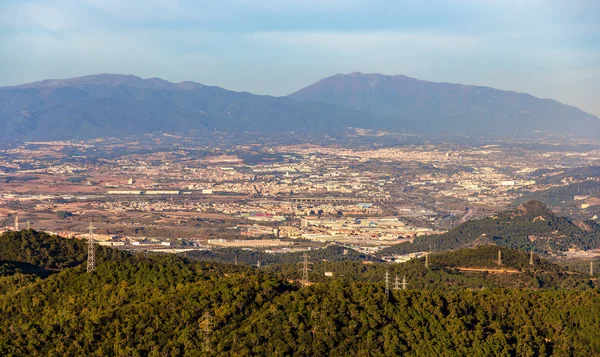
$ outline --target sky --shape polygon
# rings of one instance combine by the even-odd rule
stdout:
[[[479,85],[528,93],[538,97],[555,99],[600,116],[600,0],[588,0],[272,0],[1,0],[0,5],[0,87],[53,78],[67,78],[100,73],[133,74],[144,78],[157,77],[175,82],[189,80],[233,90],[280,96],[289,94],[320,79],[339,73],[362,72],[366,73],[401,74],[424,80]]]

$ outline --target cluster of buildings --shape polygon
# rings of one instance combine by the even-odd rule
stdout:
[[[388,148],[344,148],[337,146],[300,145],[252,146],[223,149],[209,147],[165,149],[158,150],[150,145],[130,154],[116,143],[105,140],[92,143],[64,142],[30,143],[0,151],[0,218],[27,210],[40,222],[52,220],[54,211],[73,211],[74,219],[88,215],[103,215],[115,226],[139,225],[154,214],[161,214],[163,229],[178,229],[181,222],[196,217],[226,217],[240,239],[296,239],[317,242],[335,242],[369,251],[378,247],[413,239],[416,235],[440,233],[463,220],[503,209],[524,194],[579,182],[577,177],[569,177],[557,182],[531,175],[539,169],[567,169],[584,165],[600,165],[600,155],[597,151],[583,152],[556,151],[552,153],[504,145],[473,146],[455,145],[412,145]],[[599,204],[598,193],[574,198],[583,211]],[[137,244],[158,243],[140,239]],[[64,223],[54,217],[54,227]],[[111,244],[116,243],[113,238],[101,240]],[[77,153],[65,155],[66,148]],[[131,245],[135,239],[130,237],[126,239]]]

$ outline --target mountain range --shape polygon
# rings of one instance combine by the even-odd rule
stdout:
[[[318,136],[343,133],[352,128],[357,128],[441,136],[520,136],[538,133],[587,137],[600,135],[600,119],[579,109],[546,99],[540,99],[529,95],[483,87],[422,81],[404,76],[353,73],[329,77],[285,97],[277,97],[230,91],[222,88],[191,82],[172,83],[158,78],[143,79],[132,75],[101,74],[62,80],[51,80],[0,88],[0,139],[50,140],[57,139],[85,139],[110,136],[118,137],[152,133],[195,133],[213,131],[236,133],[252,132],[264,134],[275,133],[291,133]]]

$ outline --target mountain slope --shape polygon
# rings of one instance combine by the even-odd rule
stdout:
[[[0,235],[0,275],[10,275],[16,272],[46,276],[64,269],[82,265],[87,259],[87,242],[75,239],[68,239],[33,230],[8,231]],[[96,260],[99,264],[104,261],[122,259],[129,255],[122,251],[99,246],[97,250]]]
[[[412,242],[403,243],[392,246],[381,251],[381,255],[400,254],[430,250],[434,246],[440,250],[454,249],[485,244],[495,244],[528,251],[533,250],[544,253],[565,251],[570,248],[587,249],[600,247],[600,225],[592,221],[575,221],[565,217],[557,217],[546,207],[538,201],[530,201],[512,210],[501,212],[492,217],[468,221],[443,234],[418,237]]]
[[[389,123],[389,129],[436,134],[501,136],[510,135],[526,135],[538,132],[549,134],[584,136],[600,136],[600,119],[576,108],[559,103],[553,100],[536,98],[530,95],[485,87],[423,81],[401,75],[393,76],[374,74],[353,73],[348,75],[338,74],[321,80],[288,96],[299,101],[312,100],[394,118]]]
[[[370,127],[376,125],[379,120],[376,116],[317,102],[300,102],[284,97],[259,96],[244,92],[233,92],[217,87],[206,86],[193,82],[171,83],[157,78],[143,79],[134,76],[112,75],[105,74],[62,80],[50,80],[12,87],[0,88],[0,138],[39,139],[80,139],[110,136],[120,137],[130,135],[165,132],[192,133],[196,131],[215,130],[234,132],[252,131],[261,133],[294,131],[299,133],[320,134],[338,133],[351,126]]]

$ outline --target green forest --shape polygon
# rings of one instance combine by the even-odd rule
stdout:
[[[595,279],[549,262],[536,254],[531,266],[528,253],[504,247],[487,246],[429,255],[427,268],[423,258],[400,264],[371,263],[351,254],[348,260],[327,260],[326,256],[340,256],[335,247],[329,247],[330,252],[310,252],[309,285],[300,284],[299,261],[275,263],[260,269],[248,265],[205,261],[190,257],[161,254],[134,254],[97,246],[97,269],[90,274],[85,271],[86,241],[66,239],[30,230],[0,235],[0,315],[0,355],[7,356],[412,356],[595,356],[600,354],[600,341],[596,338],[600,316],[600,290]],[[517,273],[461,272],[458,267],[500,268],[494,261],[500,248],[503,258],[501,269],[514,269]],[[395,278],[407,278],[408,288],[400,289]],[[384,277],[389,274],[389,297],[386,293]]]
[[[407,242],[395,245],[381,251],[381,255],[402,254],[417,252],[430,251],[434,248],[438,250],[445,250],[461,248],[484,244],[492,244],[546,254],[560,254],[570,248],[576,248],[584,250],[595,248],[600,248],[600,225],[594,221],[579,221],[564,217],[554,215],[552,211],[538,201],[530,201],[512,210],[501,212],[494,216],[465,222],[443,234],[417,237],[411,242]]]

